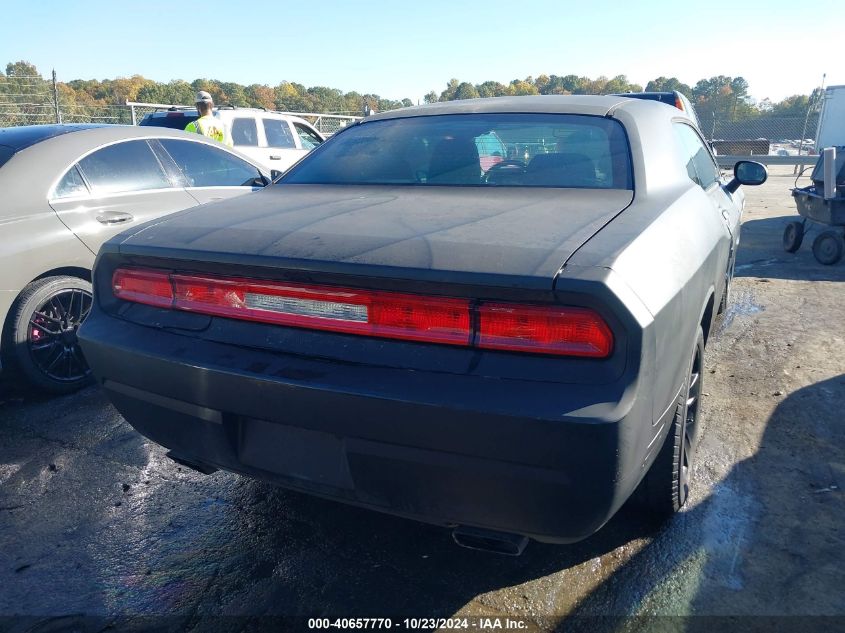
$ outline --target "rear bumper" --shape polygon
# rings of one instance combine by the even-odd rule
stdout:
[[[643,475],[643,446],[650,444],[659,425],[651,425],[651,400],[637,397],[636,384],[571,385],[347,364],[220,344],[121,321],[95,309],[81,332],[82,347],[93,370],[118,410],[139,432],[185,458],[321,496],[442,525],[467,525],[521,534],[548,542],[571,542],[585,538],[601,527],[625,500]]]

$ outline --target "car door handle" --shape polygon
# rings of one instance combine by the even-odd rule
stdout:
[[[124,212],[104,212],[96,217],[97,221],[103,224],[108,225],[123,223],[128,222],[135,218],[132,214]]]
[[[277,155],[271,155],[268,157],[272,160],[281,160],[281,156]]]

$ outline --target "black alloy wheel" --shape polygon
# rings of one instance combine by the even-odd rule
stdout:
[[[703,348],[696,346],[692,364],[687,382],[686,400],[684,405],[685,411],[685,417],[681,442],[679,460],[678,507],[683,506],[688,500],[692,467],[693,457],[697,442],[700,404],[702,390]]]
[[[24,380],[37,388],[50,393],[69,393],[89,383],[92,379],[91,373],[78,342],[78,330],[90,312],[93,302],[91,284],[85,280],[67,276],[56,276],[37,280],[26,287],[19,297],[13,309],[3,344],[3,351],[6,358]]]
[[[78,344],[77,331],[91,309],[92,293],[76,288],[71,288],[58,291],[33,312],[30,318],[29,337],[29,351],[34,363],[48,379],[60,382],[73,382],[85,378],[90,372]]]
[[[703,390],[704,345],[703,330],[699,325],[695,344],[688,366],[687,375],[666,437],[649,470],[644,477],[635,495],[637,502],[654,518],[661,520],[668,519],[685,505],[689,498],[694,458],[700,430],[701,397]]]

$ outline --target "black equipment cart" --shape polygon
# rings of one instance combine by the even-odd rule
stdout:
[[[814,238],[812,249],[814,256],[820,263],[828,265],[834,264],[840,260],[845,252],[845,147],[837,147],[835,168],[836,178],[835,197],[828,199],[824,199],[824,179],[823,154],[818,160],[812,174],[813,186],[792,189],[792,195],[795,199],[798,212],[804,220],[790,222],[785,228],[783,236],[783,247],[788,252],[796,252],[801,246],[805,233],[809,231],[806,223],[816,223],[827,227]]]

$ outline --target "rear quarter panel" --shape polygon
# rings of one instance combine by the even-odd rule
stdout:
[[[652,420],[656,421],[674,402],[684,378],[695,335],[709,301],[716,293],[726,270],[731,238],[719,213],[706,193],[690,180],[677,154],[672,128],[672,109],[649,108],[649,104],[631,100],[614,115],[625,124],[631,145],[635,179],[634,202],[597,234],[573,256],[566,266],[597,266],[611,269],[635,294],[651,316],[651,322],[644,327],[643,340],[644,353],[653,352],[654,367],[649,370],[653,396]]]
[[[706,195],[700,188],[694,186],[689,189],[664,211],[617,256],[611,267],[634,291],[652,315],[652,325],[656,364],[653,383],[654,399],[654,419],[658,418],[672,403],[685,376],[686,366],[698,328],[710,298],[714,296],[716,284],[726,267],[727,253],[725,231]]]
[[[94,256],[59,219],[47,203],[45,177],[35,166],[28,167],[21,159],[26,156],[17,156],[5,165],[0,176],[0,189],[3,193],[3,199],[0,203],[0,327],[4,324],[10,307],[22,289],[32,281],[45,273],[58,268],[75,267],[91,270],[94,262]]]

